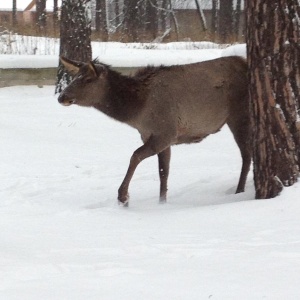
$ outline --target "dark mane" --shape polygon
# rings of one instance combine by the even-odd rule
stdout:
[[[161,65],[157,67],[150,65],[144,68],[141,68],[137,70],[133,77],[138,80],[142,80],[141,81],[149,79],[149,78],[158,73],[162,70],[168,70],[172,68],[168,66]]]
[[[99,60],[97,56],[96,58],[92,60],[92,63],[95,65],[100,65],[105,67],[106,68],[111,69],[111,66],[107,64],[103,63],[100,61]]]
[[[106,77],[109,88],[105,98],[107,103],[113,104],[106,107],[107,111],[105,112],[112,117],[122,122],[125,122],[133,118],[138,112],[144,104],[144,98],[139,98],[138,94],[140,90],[140,86],[137,79],[133,77],[124,75],[106,65]]]
[[[94,64],[103,64],[99,61],[98,57],[97,57],[93,59],[92,62]]]

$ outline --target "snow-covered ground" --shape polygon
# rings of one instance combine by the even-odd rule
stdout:
[[[130,155],[141,143],[138,133],[130,127],[115,121],[92,109],[73,106],[67,108],[58,104],[53,87],[18,86],[0,89],[0,155],[1,159],[0,216],[0,300],[95,300],[104,299],[143,300],[255,299],[300,299],[300,219],[299,184],[285,189],[279,197],[269,200],[254,200],[253,174],[249,175],[245,193],[234,195],[241,166],[240,154],[227,127],[198,144],[173,147],[169,185],[168,204],[158,205],[159,182],[156,157],[149,158],[140,164],[130,186],[131,199],[129,209],[117,206],[117,190],[128,166]],[[203,57],[210,57],[211,53],[208,49]]]

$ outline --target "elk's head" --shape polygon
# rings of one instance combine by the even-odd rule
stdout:
[[[64,57],[60,57],[60,60],[66,69],[73,77],[72,81],[61,93],[58,99],[59,103],[63,105],[68,106],[72,104],[76,104],[82,106],[92,106],[99,102],[105,93],[106,91],[106,82],[107,66],[99,63],[92,62],[86,63],[70,60]]]

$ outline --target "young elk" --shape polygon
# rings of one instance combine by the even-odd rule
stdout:
[[[167,187],[171,149],[171,145],[199,142],[210,134],[217,133],[226,122],[233,134],[242,156],[242,168],[236,193],[243,192],[251,162],[247,86],[247,65],[243,58],[231,56],[193,64],[172,66],[148,67],[138,70],[134,76],[125,76],[113,70],[108,66],[97,61],[87,63],[74,61],[61,57],[61,61],[68,71],[74,76],[73,80],[59,96],[58,101],[65,106],[73,104],[93,107],[111,117],[127,124],[138,130],[144,144],[133,153],[126,175],[118,191],[118,202],[127,207],[129,198],[128,190],[130,182],[137,166],[143,160],[153,155],[158,154],[160,182],[160,202],[166,201]]]

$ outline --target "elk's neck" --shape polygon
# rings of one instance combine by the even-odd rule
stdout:
[[[94,105],[95,108],[101,111],[107,115],[119,121],[127,123],[131,123],[135,117],[136,117],[143,106],[143,100],[139,97],[140,91],[140,86],[139,82],[135,79],[131,77],[122,75],[120,73],[110,70],[107,76],[107,89],[106,94],[104,98],[101,102]]]

